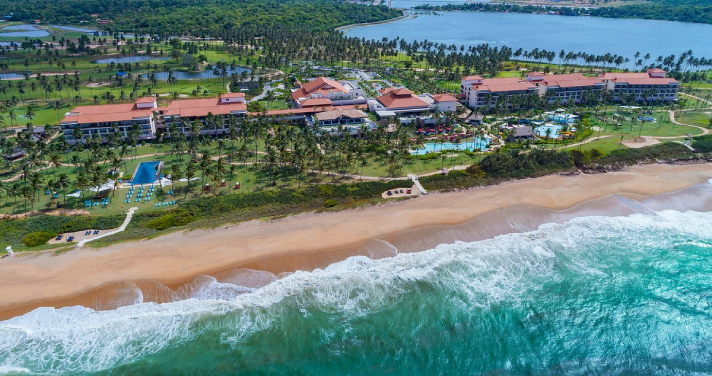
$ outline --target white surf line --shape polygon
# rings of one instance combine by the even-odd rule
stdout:
[[[126,228],[130,221],[135,211],[138,210],[138,207],[133,207],[129,209],[126,218],[122,224],[119,228],[115,230],[98,236],[90,239],[85,239],[77,243],[74,247],[81,247],[88,242],[95,240],[118,233],[123,232]]]

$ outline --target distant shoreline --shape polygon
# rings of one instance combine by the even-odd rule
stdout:
[[[663,195],[706,182],[712,177],[711,163],[685,165],[658,164],[630,167],[620,171],[602,174],[554,175],[505,183],[501,185],[448,193],[437,193],[391,204],[326,214],[308,213],[270,221],[255,221],[181,233],[174,233],[148,240],[119,244],[100,249],[78,249],[56,256],[49,252],[42,254],[26,254],[0,261],[0,286],[0,320],[20,315],[42,306],[61,307],[79,305],[93,307],[98,298],[120,294],[129,283],[142,289],[143,302],[166,302],[161,296],[153,296],[148,286],[164,285],[174,291],[201,275],[217,276],[236,268],[267,271],[278,276],[296,271],[322,268],[352,256],[361,255],[376,258],[394,256],[396,252],[416,252],[434,248],[437,244],[485,240],[505,233],[529,231],[544,223],[560,223],[577,217],[597,215],[629,215],[635,212],[617,197],[639,201],[650,198],[663,208],[688,210],[692,208],[674,206],[675,201]],[[689,200],[702,207],[707,201]]]
[[[387,20],[365,23],[351,24],[342,26],[335,28],[335,31],[341,31],[346,32],[354,28],[361,27],[379,25],[393,23],[403,21],[418,17],[414,13],[405,12],[405,14],[401,16]]]

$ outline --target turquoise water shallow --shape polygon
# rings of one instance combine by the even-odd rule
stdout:
[[[432,250],[375,260],[356,256],[321,270],[294,273],[258,289],[238,286],[206,277],[189,288],[194,298],[166,304],[142,303],[100,313],[87,308],[41,309],[0,323],[0,372],[25,371],[35,374],[124,375],[626,375],[712,374],[712,213],[665,211],[624,217],[582,217],[560,225],[544,225],[534,232],[505,235],[489,240],[438,246]]]

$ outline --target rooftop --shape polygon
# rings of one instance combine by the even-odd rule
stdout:
[[[357,119],[367,118],[367,115],[363,111],[356,109],[339,109],[341,108],[327,111],[316,114],[317,119],[321,121],[326,120],[333,120],[338,119],[344,117],[353,119]]]
[[[437,102],[458,102],[457,98],[456,98],[449,94],[436,94],[430,96]]]
[[[598,76],[601,79],[624,83],[639,85],[666,85],[670,83],[678,83],[678,81],[673,78],[661,77],[654,77],[650,74],[660,73],[665,72],[661,70],[657,71],[653,70],[649,70],[648,72],[640,73],[604,73]]]
[[[242,113],[246,112],[246,105],[244,102],[224,103],[220,103],[220,98],[206,98],[202,99],[193,99],[177,100],[172,102],[166,107],[160,109],[164,115],[186,117],[203,117],[209,114],[218,115],[227,115],[235,113]]]
[[[415,108],[416,107],[427,107],[428,103],[414,95],[408,89],[402,88],[397,89],[390,87],[379,91],[382,95],[376,98],[382,105],[389,109]]]
[[[340,83],[332,79],[323,77],[319,77],[312,81],[302,84],[300,88],[296,90],[291,94],[294,101],[297,101],[301,98],[310,98],[313,94],[318,94],[325,97],[331,92],[337,92],[345,94],[349,94],[349,91]]]
[[[535,89],[536,85],[530,82],[521,80],[517,78],[494,78],[490,79],[484,79],[481,84],[473,84],[472,87],[479,91],[501,92],[520,91],[525,91]]]
[[[135,102],[125,104],[112,104],[96,106],[79,106],[70,112],[67,112],[60,123],[71,123],[75,122],[79,124],[87,124],[107,122],[113,122],[130,121],[134,119],[150,117],[153,112],[153,108],[145,109],[138,109]],[[144,102],[136,102],[139,103],[146,103]]]

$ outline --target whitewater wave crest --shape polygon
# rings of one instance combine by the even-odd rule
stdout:
[[[142,303],[107,311],[95,311],[84,307],[40,308],[27,314],[0,323],[0,367],[21,367],[35,373],[63,373],[94,372],[111,368],[192,341],[207,332],[219,332],[224,343],[237,344],[255,334],[273,327],[288,312],[298,312],[305,317],[318,313],[334,314],[350,319],[364,317],[392,306],[412,293],[434,290],[450,297],[455,304],[484,309],[503,302],[514,305],[529,291],[540,288],[544,281],[557,281],[556,266],[564,262],[570,270],[583,274],[606,274],[598,267],[597,258],[620,251],[622,257],[654,247],[679,245],[688,242],[708,243],[712,235],[712,213],[664,211],[652,215],[637,214],[626,217],[588,217],[575,219],[563,225],[547,224],[532,232],[505,235],[481,242],[446,244],[420,253],[396,253],[394,257],[375,259],[357,256],[311,272],[299,271],[280,279],[265,275],[256,278],[253,286],[240,286],[208,276],[201,277],[183,292],[193,298],[169,303]],[[620,244],[620,250],[610,244]]]

